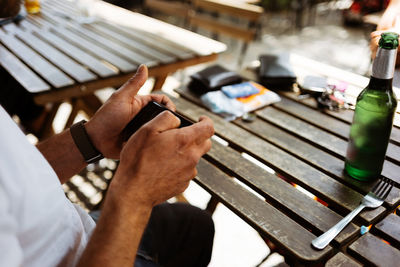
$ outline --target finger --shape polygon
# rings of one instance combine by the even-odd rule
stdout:
[[[199,159],[204,155],[211,149],[212,143],[211,139],[208,139],[206,140],[200,144],[197,145],[196,150],[196,155]]]
[[[169,109],[175,111],[176,111],[176,109],[175,105],[169,97],[165,95],[157,94],[154,94],[150,95],[152,99],[153,100],[164,105],[165,106]]]
[[[214,133],[214,129],[212,120],[206,116],[202,116],[199,121],[199,122],[193,124],[193,125],[181,128],[180,131],[187,136],[190,136],[192,139],[196,144],[200,144],[211,137]]]
[[[169,98],[169,97],[165,95],[155,94],[151,94],[149,95],[145,95],[137,96],[137,98],[140,102],[140,104],[141,108],[142,108],[147,105],[150,101],[154,101],[161,104],[165,106],[175,112],[176,108],[174,104]]]
[[[157,131],[158,132],[164,132],[164,131],[177,128],[180,124],[180,119],[170,112],[168,111],[164,111],[159,114],[153,119],[147,123],[145,125],[153,130]]]
[[[148,70],[146,66],[147,65],[141,64],[143,65],[140,65],[135,75],[128,80],[125,84],[118,89],[116,93],[123,96],[124,97],[134,97],[147,80],[148,76]]]

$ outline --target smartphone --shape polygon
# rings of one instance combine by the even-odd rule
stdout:
[[[170,111],[172,113],[180,119],[181,123],[179,128],[189,126],[193,124],[193,122],[174,112],[169,109],[163,105],[158,103],[154,101],[150,101],[146,106],[142,108],[139,112],[127,125],[123,131],[123,141],[127,141],[133,133],[134,133],[142,126],[146,123],[154,118],[160,113],[166,110]]]

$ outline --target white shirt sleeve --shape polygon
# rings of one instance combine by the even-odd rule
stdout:
[[[14,216],[10,213],[9,200],[5,191],[0,183],[0,252],[0,266],[8,266],[10,267],[21,266],[23,261],[23,255],[21,246],[17,237],[17,230],[18,224]]]

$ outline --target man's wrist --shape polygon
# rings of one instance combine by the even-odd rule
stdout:
[[[95,146],[90,136],[85,127],[86,122],[87,121],[83,120],[77,123],[76,123],[70,127],[70,133],[74,142],[76,146],[87,163],[93,163],[98,161],[103,158],[104,158],[102,154]]]

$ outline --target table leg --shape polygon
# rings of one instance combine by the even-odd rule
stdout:
[[[217,198],[214,196],[212,196],[207,205],[206,210],[211,214],[213,214],[217,206],[217,205],[219,202],[218,198]]]
[[[41,128],[40,132],[37,137],[40,140],[46,139],[54,134],[54,131],[52,127],[52,124],[57,112],[59,107],[62,104],[60,103],[53,103],[51,108],[49,112],[46,117],[42,127]]]
[[[155,79],[155,84],[154,82],[153,90],[161,90],[162,87],[166,80],[168,76],[168,74],[166,75],[156,76]]]
[[[92,117],[95,113],[102,105],[103,104],[99,98],[96,95],[92,94],[90,95],[88,95],[84,96],[80,99],[82,103],[82,108],[86,113],[89,117]]]
[[[75,98],[74,98],[69,101],[72,107],[72,109],[70,115],[69,115],[66,123],[64,129],[66,129],[70,127],[73,123],[80,109],[79,106],[79,100]]]

